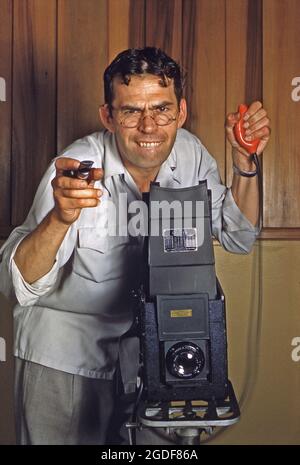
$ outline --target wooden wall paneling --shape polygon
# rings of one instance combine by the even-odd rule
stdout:
[[[224,131],[225,107],[225,0],[184,0],[183,5],[183,65],[187,73],[186,88],[186,95],[189,115],[186,127],[198,136],[210,152],[217,160],[221,175],[224,181],[225,169],[225,135]]]
[[[145,0],[107,0],[108,16],[108,61],[109,63],[122,51],[129,48],[139,48],[144,46],[145,42]]]
[[[268,228],[264,227],[259,237],[260,239],[277,240],[290,240],[288,241],[295,240],[300,240],[300,228],[277,228],[271,227],[273,228]]]
[[[59,152],[75,140],[95,131],[99,130],[98,109],[103,100],[103,73],[108,63],[108,51],[107,0],[58,0],[58,61],[57,116],[57,144]]]
[[[264,155],[265,187],[265,194],[264,225],[271,228],[277,227],[282,228],[300,228],[300,185],[299,181],[300,171],[300,101],[292,95],[293,90],[292,79],[300,76],[300,36],[299,32],[300,2],[296,0],[263,0],[263,27],[264,31],[263,44],[263,57],[264,69],[263,90],[264,100],[269,111],[272,123],[272,136],[269,146]]]
[[[146,0],[146,45],[160,48],[177,61],[181,62],[182,52],[182,0],[164,0],[163,2],[160,0]]]
[[[109,64],[117,55],[117,54],[126,49],[129,48],[130,20],[130,0],[108,0],[108,58]]]
[[[146,17],[145,10],[146,9],[145,2],[146,0],[130,0],[129,21],[129,48],[141,48],[145,46],[145,15]]]
[[[226,5],[226,113],[237,111],[237,107],[241,103],[249,104],[253,101],[262,99],[262,7],[261,0],[230,0]],[[228,142],[226,145],[227,149],[227,184],[231,186],[232,159],[231,152],[231,147]]]
[[[13,128],[12,151],[12,224],[18,224],[23,221],[30,207],[36,188],[49,161],[55,152],[56,74],[56,0],[14,0],[14,33],[13,56]]]
[[[8,0],[0,0],[0,9],[1,13],[0,20],[0,83],[2,91],[0,97],[0,237],[4,237],[7,235],[9,226],[11,222],[10,218],[11,200],[10,178],[11,172],[11,120],[12,94],[11,90],[12,68],[12,3]]]

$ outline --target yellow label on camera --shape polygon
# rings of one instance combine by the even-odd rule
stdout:
[[[181,310],[173,309],[175,310],[171,310],[170,313],[171,318],[184,317],[192,317],[192,309],[179,309]]]

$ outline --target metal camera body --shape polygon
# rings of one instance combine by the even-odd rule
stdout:
[[[147,257],[144,281],[144,286],[139,307],[139,314],[143,391],[143,397],[148,401],[196,400],[225,399],[228,394],[227,349],[225,309],[225,301],[222,290],[216,278],[211,226],[211,200],[206,181],[201,181],[198,186],[180,189],[162,188],[156,183],[152,184],[149,193],[144,198],[149,207],[149,234],[145,248]],[[175,213],[170,210],[170,226],[165,229],[163,215],[150,207],[155,202],[180,202],[189,226],[180,228]],[[185,204],[189,206],[188,213],[184,210]],[[152,234],[154,229],[159,234]],[[199,204],[203,207],[197,210]],[[199,236],[199,227],[202,232]]]

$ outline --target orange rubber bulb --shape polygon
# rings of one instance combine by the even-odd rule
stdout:
[[[243,124],[244,122],[243,117],[246,112],[248,109],[247,105],[243,104],[239,104],[238,111],[240,115],[240,119],[238,123],[234,126],[234,133],[237,140],[240,146],[242,146],[249,154],[250,155],[254,155],[260,142],[260,139],[257,139],[250,141],[245,140],[245,128],[243,128]]]

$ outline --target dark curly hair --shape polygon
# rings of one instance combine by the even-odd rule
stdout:
[[[173,79],[175,95],[179,104],[183,94],[183,83],[184,79],[182,71],[178,64],[161,50],[155,47],[147,47],[143,48],[132,48],[124,51],[117,55],[117,56],[106,69],[104,73],[104,92],[105,102],[111,110],[113,98],[113,79],[119,76],[124,84],[128,85],[132,75],[137,75],[150,74],[161,77],[161,86],[168,86],[168,79]]]

